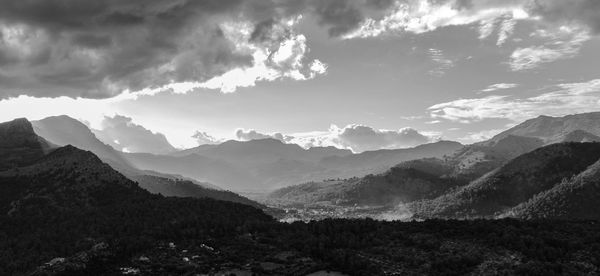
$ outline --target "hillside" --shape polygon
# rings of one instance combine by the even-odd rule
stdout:
[[[598,161],[576,176],[564,180],[550,189],[536,195],[529,200],[517,206],[506,212],[506,216],[528,219],[555,218],[562,219],[572,219],[574,218],[600,220],[600,204],[597,203],[600,198],[600,161]]]
[[[114,170],[90,152],[80,150],[72,146],[66,146],[57,149],[28,166],[8,170],[0,173],[0,184],[5,190],[0,206],[9,210],[1,209],[3,214],[7,212],[11,216],[17,216],[34,215],[31,213],[77,209],[91,208],[115,203],[124,200],[133,198],[142,191],[132,182]]]
[[[541,139],[511,135],[509,135],[501,139],[485,141],[466,146],[445,160],[448,165],[453,167],[453,175],[469,180],[473,180],[499,167],[514,158],[521,155],[543,146]]]
[[[462,183],[450,178],[445,178],[414,168],[393,167],[384,173],[377,175],[370,175],[360,178],[354,178],[343,180],[332,180],[320,182],[312,182],[280,189],[269,194],[268,199],[282,204],[308,204],[323,203],[342,206],[362,205],[379,206],[392,206],[417,200],[434,198],[457,186]]]
[[[57,149],[30,165],[0,172],[0,235],[11,238],[0,240],[0,274],[17,275],[29,274],[37,266],[54,259],[53,264],[35,273],[40,275],[74,273],[86,273],[69,271],[93,268],[97,258],[103,261],[113,261],[122,256],[129,256],[147,246],[177,240],[174,231],[181,228],[179,222],[189,226],[194,225],[196,231],[203,231],[198,237],[217,237],[222,234],[233,233],[244,224],[261,221],[267,223],[272,222],[271,218],[258,209],[245,205],[209,199],[167,198],[150,194],[103,162],[91,152],[78,149],[72,146],[66,146]],[[94,250],[108,251],[97,256],[89,252],[82,258],[68,262],[56,257],[74,255],[79,251],[93,246]],[[218,229],[221,233],[217,235],[212,232]]]
[[[478,217],[493,217],[534,197],[535,195],[550,189],[561,182],[565,178],[569,178],[582,172],[589,166],[600,159],[600,143],[563,143],[546,146],[515,158],[506,164],[463,187],[455,191],[432,200],[427,200],[411,204],[410,208],[417,217],[450,217],[455,218]]]
[[[140,187],[154,194],[160,194],[165,196],[180,197],[209,198],[245,204],[256,208],[263,209],[266,207],[254,201],[248,199],[233,192],[206,188],[198,185],[191,181],[183,179],[173,179],[148,175],[140,175],[131,180],[137,181]]]

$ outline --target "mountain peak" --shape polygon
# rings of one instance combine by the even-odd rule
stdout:
[[[543,115],[525,121],[507,130],[500,133],[493,137],[487,141],[498,141],[510,135],[538,138],[542,140],[545,144],[549,144],[564,141],[567,137],[565,136],[574,131],[581,130],[585,131],[594,136],[600,136],[600,112],[585,113],[568,115],[561,117],[554,117]]]
[[[9,134],[20,133],[28,133],[32,134],[34,133],[32,125],[26,118],[18,118],[11,121],[2,123],[0,125],[0,135],[4,134],[5,136],[8,132]]]
[[[4,123],[0,123],[0,170],[10,168],[16,166],[20,166],[25,165],[42,157],[51,146],[42,138],[36,135],[31,124],[27,119],[20,118]]]

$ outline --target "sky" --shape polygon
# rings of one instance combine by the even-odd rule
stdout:
[[[409,147],[442,139],[470,143],[485,139],[524,120],[541,115],[559,116],[575,113],[600,111],[600,1],[594,0],[201,0],[106,0],[90,1],[68,0],[0,0],[0,122],[24,116],[31,120],[65,114],[85,122],[110,144],[124,151],[169,151],[171,147],[186,148],[233,139],[244,140],[272,138],[302,146],[334,146],[359,152],[367,150]]]

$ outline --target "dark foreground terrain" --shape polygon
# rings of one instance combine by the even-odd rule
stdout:
[[[308,223],[299,222],[288,224],[276,222],[255,209],[237,204],[209,200],[156,198],[134,201],[92,211],[49,214],[25,220],[2,217],[0,225],[0,275],[112,275],[116,274],[145,275],[181,275],[233,273],[237,275],[303,275],[324,270],[341,272],[350,275],[462,275],[471,273],[489,275],[597,275],[600,271],[600,224],[592,221],[571,222],[499,220],[454,221],[434,220],[419,222],[385,222],[370,220],[326,220]]]

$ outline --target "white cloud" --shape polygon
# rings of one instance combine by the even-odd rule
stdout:
[[[142,152],[160,154],[168,153],[174,151],[175,149],[168,141],[162,133],[153,132],[138,124],[134,123],[132,118],[120,115],[116,115],[111,117],[106,116],[101,124],[102,128],[100,129],[92,129],[94,133],[99,139],[115,148],[115,149],[130,152]]]
[[[279,140],[285,143],[296,144],[304,148],[317,147],[326,147],[331,146],[343,149],[348,149],[354,152],[360,152],[372,150],[401,148],[412,147],[439,139],[440,132],[419,132],[411,128],[404,128],[397,130],[376,129],[371,127],[357,124],[352,124],[341,128],[335,125],[331,125],[327,131],[318,131],[295,133],[288,135],[276,132],[267,134],[253,130],[237,129],[235,135],[238,140],[245,141],[270,138]]]
[[[499,90],[515,88],[519,86],[518,84],[512,83],[500,83],[496,84],[493,84],[480,91],[483,92],[491,92]]]
[[[521,1],[472,1],[469,7],[463,6],[454,1],[439,1],[435,2],[427,1],[397,1],[394,7],[387,15],[382,18],[367,18],[358,29],[345,35],[344,38],[367,37],[372,37],[387,33],[399,32],[403,31],[417,33],[422,33],[435,30],[441,27],[450,26],[465,25],[480,22],[483,29],[480,33],[480,37],[486,37],[493,32],[495,19],[508,15],[522,19],[528,16]]]
[[[490,129],[492,130],[487,130],[476,132],[470,132],[465,136],[458,139],[458,141],[464,144],[469,144],[482,141],[487,140],[491,138],[497,134],[505,130],[506,129]]]
[[[447,72],[446,71],[453,67],[454,67],[454,61],[444,56],[444,54],[442,50],[438,49],[430,48],[428,52],[431,59],[434,63],[435,64],[435,68],[431,69],[428,73],[434,76],[438,76],[438,77],[443,75]]]
[[[501,47],[512,34],[514,31],[515,26],[517,22],[515,19],[511,18],[509,19],[505,19],[502,23],[500,28],[498,32],[498,36],[497,45]]]
[[[543,30],[539,30],[531,34],[533,38],[541,39],[546,41],[543,45],[521,48],[517,49],[511,54],[509,64],[512,71],[519,71],[530,70],[536,68],[542,64],[549,63],[563,59],[571,58],[577,55],[583,43],[589,40],[591,37],[588,31],[584,29],[563,26],[555,30],[551,31]]]
[[[210,135],[206,132],[196,131],[194,135],[190,136],[193,138],[197,141],[198,145],[213,144],[217,144],[222,142],[224,140],[216,138]]]
[[[103,99],[96,99],[72,98],[64,96],[55,98],[49,98],[47,97],[41,98],[30,96],[23,95],[19,96],[0,100],[0,120],[5,121],[11,120],[18,117],[25,117],[31,120],[39,120],[50,116],[63,115],[67,115],[73,118],[82,119],[90,123],[93,128],[101,128],[101,123],[104,119],[104,116],[111,116],[115,115],[113,106],[114,103],[121,100],[115,98]]]
[[[301,17],[289,20],[282,20],[276,27],[280,28],[276,35],[288,37],[275,39],[271,45],[263,45],[266,42],[256,43],[251,38],[254,27],[250,22],[230,22],[221,25],[225,37],[236,46],[236,51],[241,53],[250,54],[253,58],[252,66],[235,68],[204,82],[186,83],[182,85],[174,84],[163,87],[172,89],[177,93],[185,93],[196,88],[217,89],[225,93],[230,93],[241,87],[253,87],[260,81],[272,81],[285,78],[299,81],[312,79],[326,73],[327,65],[318,59],[307,62],[305,56],[308,51],[306,37],[301,34],[295,34],[292,29]],[[162,89],[153,93],[166,90]]]
[[[502,118],[509,119],[513,121],[520,121],[541,115],[560,116],[576,113],[596,111],[600,111],[600,79],[595,79],[587,82],[558,84],[554,87],[554,91],[541,94],[537,96],[526,98],[516,98],[513,96],[507,96],[491,95],[483,98],[461,99],[434,105],[428,108],[430,112],[431,117],[438,119],[444,119],[466,123],[476,121],[493,118]]]
[[[406,128],[395,130],[377,129],[367,126],[355,124],[351,124],[341,128],[332,124],[328,131],[321,131],[290,134],[294,137],[288,142],[298,144],[304,148],[315,147],[332,146],[344,149],[348,149],[354,152],[360,152],[372,150],[402,148],[411,147],[430,142],[434,139],[411,128]]]
[[[283,142],[287,142],[293,139],[293,137],[279,133],[265,134],[252,129],[247,130],[240,128],[235,131],[235,135],[238,140],[245,141],[264,139],[274,139],[279,140]]]

